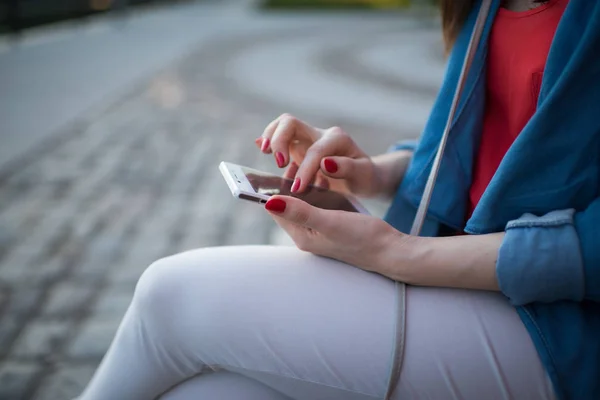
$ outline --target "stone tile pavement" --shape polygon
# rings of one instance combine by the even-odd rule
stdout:
[[[237,201],[232,198],[217,169],[222,159],[273,171],[273,161],[255,151],[253,140],[270,120],[285,110],[285,106],[240,89],[224,71],[236,52],[275,38],[276,34],[265,35],[229,38],[201,48],[132,89],[130,93],[90,117],[74,122],[63,130],[47,148],[36,152],[0,176],[0,400],[60,400],[74,397],[88,381],[106,349],[131,298],[135,282],[144,269],[157,258],[191,248],[206,246],[270,243],[277,227],[256,205]],[[382,151],[392,142],[400,138],[397,131],[334,117],[310,119],[319,126],[342,124],[370,154]],[[335,67],[335,60],[329,59],[327,68]],[[358,69],[348,71],[355,80]],[[429,87],[422,92],[431,96]]]

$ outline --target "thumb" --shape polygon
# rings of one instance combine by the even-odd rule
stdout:
[[[325,216],[322,209],[313,206],[300,199],[289,196],[283,196],[277,195],[269,198],[269,199],[265,205],[265,209],[274,215],[278,217],[293,223],[299,225],[319,231],[324,222]]]

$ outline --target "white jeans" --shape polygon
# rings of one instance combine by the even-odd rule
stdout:
[[[394,284],[391,280],[330,259],[318,257],[290,247],[253,246],[208,248],[184,253],[155,262],[141,277],[132,302],[108,352],[80,400],[204,400],[279,400],[288,399],[319,400],[323,399],[358,400],[382,399],[387,386],[394,340],[396,313]],[[405,351],[401,376],[394,399],[553,399],[553,390],[528,334],[515,311],[501,294],[487,292],[435,288],[407,287]]]

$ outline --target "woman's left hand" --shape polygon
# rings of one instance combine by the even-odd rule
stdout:
[[[400,232],[379,218],[352,212],[319,209],[297,198],[285,196],[272,196],[265,206],[277,222],[292,238],[299,249],[338,260],[365,270],[378,273],[391,279],[413,285],[447,287],[498,291],[499,286],[496,276],[496,263],[499,249],[504,237],[504,232],[476,235],[462,235],[446,237],[429,238],[406,235]]]
[[[367,215],[345,211],[327,210],[315,207],[297,198],[286,196],[273,196],[268,201],[265,206],[275,220],[290,236],[299,249],[319,255],[339,260],[365,270],[384,274],[388,268],[389,254],[393,248],[394,252],[402,251],[403,245],[410,241],[411,237],[398,231],[381,219]]]

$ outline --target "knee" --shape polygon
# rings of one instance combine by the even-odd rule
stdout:
[[[139,279],[135,289],[132,306],[136,309],[137,315],[147,323],[153,323],[159,326],[165,327],[174,321],[174,313],[178,311],[181,307],[181,299],[184,293],[187,292],[186,286],[189,285],[190,279],[186,274],[186,270],[177,260],[178,256],[170,256],[156,261],[149,266],[144,272]]]
[[[213,334],[207,330],[215,324],[214,318],[218,318],[222,310],[227,309],[229,303],[224,304],[220,300],[222,292],[228,290],[226,286],[230,276],[227,272],[223,273],[223,259],[227,254],[227,250],[219,248],[205,248],[182,253],[161,259],[151,264],[142,275],[137,283],[131,307],[132,315],[142,323],[147,328],[171,337],[177,337],[187,330],[194,329],[197,335],[204,334],[208,335]]]

